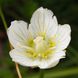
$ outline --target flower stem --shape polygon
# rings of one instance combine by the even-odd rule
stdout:
[[[19,78],[23,78],[22,77],[20,73],[19,67],[17,63],[15,63],[16,67],[16,70],[18,74]]]
[[[0,8],[0,16],[4,25],[4,27],[7,33],[7,27],[8,29],[6,21],[3,14],[1,7]],[[22,78],[22,76],[20,72],[19,67],[17,63],[15,63],[17,73],[19,78]],[[13,49],[13,48],[10,44],[10,48]]]
[[[44,71],[42,70],[40,70],[40,78],[44,78]]]

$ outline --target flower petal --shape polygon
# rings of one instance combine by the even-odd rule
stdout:
[[[41,60],[37,59],[33,60],[33,59],[27,57],[26,53],[26,49],[23,49],[19,48],[21,49],[18,48],[16,49],[14,49],[10,51],[10,55],[13,61],[19,63],[21,65],[31,67],[39,67],[41,69],[45,69],[50,68],[56,66],[59,62],[59,61],[62,57],[63,59],[65,55],[65,51],[58,52],[54,53],[50,59],[46,59],[45,61],[45,59]]]
[[[11,26],[8,28],[7,32],[9,39],[10,42],[14,48],[17,47],[19,47],[19,43],[21,45],[26,45],[26,40],[30,38],[31,37],[29,31],[27,29],[27,23],[23,21],[18,21],[14,20],[16,21],[11,22]]]
[[[36,64],[38,64],[37,60],[33,60],[33,59],[27,57],[26,53],[26,49],[22,48],[16,48],[18,49],[14,49],[10,51],[10,55],[13,61],[19,63],[19,64],[24,66],[28,66],[32,67],[33,66],[34,67],[39,65]]]
[[[60,59],[65,57],[65,51],[59,51],[61,52],[56,52],[53,54],[52,54],[51,58],[47,60],[48,59],[40,61],[39,67],[42,69],[45,69],[50,68],[55,66],[59,63]]]
[[[58,25],[56,17],[53,15],[53,12],[47,9],[45,9],[41,7],[40,8],[36,10],[32,16],[29,27],[29,29],[33,34],[34,36],[38,36],[37,35],[46,33],[48,37],[49,36],[52,36],[56,33]]]
[[[71,38],[71,33],[70,35],[71,31],[70,26],[68,24],[64,24],[64,25],[61,26],[61,24],[58,28],[58,30],[56,34],[56,38],[57,44],[56,49],[58,50],[59,48],[59,51],[62,50],[66,49],[70,42]]]

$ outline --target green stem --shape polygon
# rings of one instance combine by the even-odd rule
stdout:
[[[41,68],[40,73],[40,78],[44,78],[44,72]]]
[[[7,24],[4,17],[1,7],[0,8],[0,16],[2,20],[6,31],[7,31],[7,27],[8,29]]]
[[[4,17],[4,15],[1,8],[0,6],[0,16],[4,25],[4,27],[7,33],[7,29],[8,27],[6,21]],[[19,78],[22,78],[22,76],[20,72],[19,67],[17,63],[15,63],[17,73]],[[12,48],[12,46],[10,45],[11,50]]]

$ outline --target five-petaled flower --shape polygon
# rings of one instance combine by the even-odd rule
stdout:
[[[50,68],[55,66],[59,63],[60,59],[65,57],[66,53],[65,49],[66,49],[71,39],[71,29],[69,25],[67,24],[62,25],[58,24],[56,16],[53,15],[53,12],[47,9],[42,8],[41,6],[40,8],[36,10],[32,16],[29,26],[28,25],[26,22],[19,20],[21,21],[16,21],[16,20],[12,22],[11,21],[11,25],[8,29],[7,32],[9,40],[11,44],[14,48],[14,49],[10,51],[10,55],[13,61],[18,63],[24,66],[33,67],[38,67],[42,69]]]

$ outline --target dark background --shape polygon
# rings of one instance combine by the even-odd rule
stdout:
[[[34,69],[20,66],[20,70],[22,74],[23,78],[78,78],[78,0],[0,0],[0,8],[2,9],[8,28],[10,25],[11,21],[12,21],[16,19],[17,20],[23,20],[29,23],[30,23],[30,20],[33,13],[37,8],[41,7],[41,6],[49,9],[53,11],[56,16],[58,20],[59,24],[70,24],[72,31],[72,35],[71,33],[72,38],[71,42],[67,49],[67,54],[66,58],[61,60],[59,64],[57,66],[47,70],[41,70],[38,68],[36,68]],[[15,64],[12,61],[9,55],[10,48],[9,45],[8,40],[4,26],[3,22],[0,16],[0,78],[18,78],[15,68]]]

